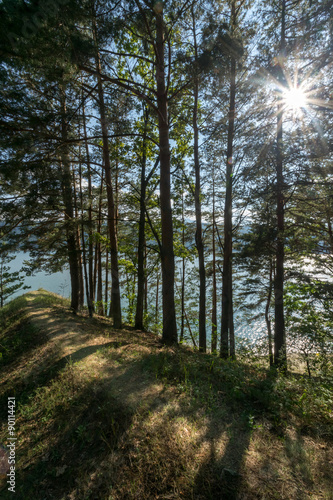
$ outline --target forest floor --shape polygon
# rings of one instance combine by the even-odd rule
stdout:
[[[270,372],[259,363],[221,360],[214,356],[195,352],[186,347],[168,348],[161,345],[156,335],[131,329],[113,330],[110,319],[71,314],[67,302],[55,295],[41,290],[17,298],[0,311],[0,424],[0,444],[8,445],[8,397],[15,397],[16,425],[15,495],[9,491],[4,469],[5,451],[0,447],[0,498],[70,500],[170,499],[253,500],[333,499],[333,464],[332,387],[329,382],[296,374],[285,376]]]

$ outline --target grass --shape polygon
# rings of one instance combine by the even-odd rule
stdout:
[[[15,395],[17,403],[17,477],[16,498],[24,500],[35,499],[190,499],[331,499],[333,479],[332,468],[332,386],[328,376],[322,380],[295,373],[284,376],[268,371],[260,363],[240,361],[223,361],[213,356],[193,352],[184,346],[176,348],[162,347],[155,335],[131,330],[113,331],[108,318],[73,317],[66,302],[41,290],[15,300],[0,312],[2,358],[0,366],[1,394],[1,424],[0,441],[5,444],[7,437],[7,395]],[[2,476],[0,498],[11,498]]]

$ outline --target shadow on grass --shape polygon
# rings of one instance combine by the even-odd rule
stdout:
[[[19,399],[18,400],[20,405],[24,405],[34,394],[37,388],[43,386],[47,386],[69,363],[78,363],[90,355],[95,353],[101,349],[114,346],[112,342],[88,346],[79,349],[68,355],[64,356],[56,361],[54,359],[55,354],[53,352],[42,360],[42,368],[35,372],[33,371],[24,379],[17,384],[13,385],[2,394],[0,394],[0,404],[2,409],[1,416],[1,420],[5,420],[7,417],[6,413],[7,409],[7,397],[17,395]],[[46,343],[47,338],[44,342],[40,342],[30,346],[30,352],[39,347],[44,343]]]
[[[100,463],[111,457],[123,433],[128,429],[132,419],[132,412],[106,391],[101,388],[97,389],[95,384],[88,384],[84,389],[71,397],[69,405],[60,404],[48,417],[47,411],[38,423],[44,429],[40,431],[35,442],[33,438],[19,448],[19,453],[23,456],[28,457],[28,466],[22,470],[18,470],[16,498],[24,500],[29,498],[42,499],[55,499],[70,498],[66,495],[72,492],[72,498],[109,498],[103,496],[109,488],[109,484],[99,485],[95,493],[94,481],[100,479]],[[107,471],[112,478],[112,470]],[[43,442],[43,450],[39,449]]]
[[[19,499],[109,499],[114,491],[118,498],[204,498],[211,499],[236,498],[241,482],[239,471],[250,437],[250,429],[244,428],[241,433],[237,417],[218,423],[214,412],[207,411],[205,435],[191,447],[187,447],[175,437],[172,424],[176,419],[186,417],[193,419],[200,409],[206,409],[207,401],[200,402],[201,393],[196,397],[186,397],[186,404],[168,407],[169,399],[159,392],[151,398],[145,399],[144,411],[137,411],[141,398],[156,382],[156,366],[161,366],[161,353],[144,356],[118,368],[114,368],[99,381],[76,385],[70,381],[70,373],[60,381],[57,376],[64,367],[65,359],[60,360],[41,374],[41,380],[49,382],[47,390],[38,393],[36,401],[17,395],[18,403],[27,407],[22,421],[24,440],[19,443],[18,454],[25,459],[17,473],[17,487],[15,497]],[[187,480],[187,470],[190,463],[194,464],[201,441],[209,441],[211,448],[208,458],[201,463],[193,482]],[[179,366],[169,367],[170,359],[165,358],[164,374],[169,368],[169,387],[181,384],[191,375]],[[226,429],[230,436],[223,454],[214,451],[214,442]],[[79,349],[71,355],[73,360],[81,360],[101,347],[93,346]],[[155,426],[147,433],[145,423],[155,411],[159,412]],[[140,379],[140,374],[145,379],[141,396],[138,384],[143,381],[132,382],[133,376]],[[141,426],[131,435],[131,429],[137,419],[141,419]],[[112,352],[124,343],[109,342]],[[132,396],[138,403],[136,408],[128,404]],[[13,498],[6,489],[2,494],[2,498]],[[121,395],[117,394],[118,387],[123,387],[125,392]],[[34,431],[28,433],[29,424]],[[37,379],[35,389],[41,383]]]
[[[135,359],[125,360],[119,365],[114,365],[104,372],[97,373],[97,380],[82,383],[76,380],[71,371],[68,355],[56,360],[51,354],[42,359],[37,376],[31,378],[24,384],[18,383],[12,387],[21,410],[19,436],[17,453],[21,464],[17,471],[16,499],[74,499],[173,499],[236,499],[244,486],[242,464],[250,441],[256,407],[241,386],[245,376],[236,364],[215,361],[211,356],[196,355],[177,348],[172,352],[165,350],[155,353],[142,353]],[[131,342],[111,341],[109,343],[79,348],[69,356],[73,364],[102,349],[101,356],[118,361],[122,355],[120,350]],[[179,418],[194,422],[204,414],[204,430],[189,444],[175,433],[174,424]],[[170,394],[164,394],[166,386],[174,395],[179,393],[179,400],[170,402]],[[162,382],[164,390],[152,391],[158,380]],[[2,498],[12,498],[12,494],[5,489],[1,493]],[[266,393],[274,382],[274,378],[265,382]],[[42,344],[30,345],[31,352]],[[223,436],[224,447],[218,448]],[[254,389],[260,393],[260,385]]]

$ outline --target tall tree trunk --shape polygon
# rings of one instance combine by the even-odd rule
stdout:
[[[269,288],[266,302],[265,311],[265,318],[267,329],[268,340],[269,354],[269,360],[270,366],[273,366],[274,362],[272,343],[272,337],[271,322],[269,312],[271,301],[272,292],[273,286],[273,260],[271,257],[270,261],[269,284]]]
[[[284,310],[284,210],[284,197],[283,190],[284,186],[283,165],[283,104],[280,99],[278,106],[277,124],[276,182],[276,196],[277,208],[276,212],[277,218],[277,233],[276,256],[276,272],[274,286],[275,308],[275,325],[274,348],[274,364],[285,370],[287,367]],[[285,56],[285,27],[286,1],[282,0],[281,38],[280,59],[281,63],[280,74],[281,83],[283,83],[283,59]]]
[[[115,178],[114,176],[115,184],[115,193],[114,197],[115,209],[115,231],[117,242],[118,240],[118,232],[119,212],[119,169],[118,148],[119,150],[118,144],[119,140],[120,139],[116,138],[117,143],[117,147],[116,149],[117,153],[115,161]]]
[[[112,181],[110,155],[108,141],[108,131],[105,108],[104,98],[104,94],[101,76],[101,63],[97,40],[96,24],[94,24],[94,35],[96,47],[96,66],[98,90],[98,96],[103,145],[103,153],[105,173],[105,179],[107,191],[108,219],[108,225],[110,241],[111,261],[111,276],[112,280],[111,297],[111,303],[113,323],[115,328],[121,328],[122,323],[121,314],[121,304],[119,278],[118,259],[118,249],[116,231],[116,209],[115,205]]]
[[[147,269],[147,261],[148,257],[147,252],[146,237],[144,240],[144,286],[144,315],[148,316],[147,315],[148,309],[148,276],[146,271]]]
[[[158,325],[159,315],[159,274],[157,274],[156,288],[156,292],[155,309],[155,322],[156,326]]]
[[[169,127],[167,96],[165,81],[164,46],[164,32],[165,28],[163,18],[163,6],[161,2],[157,2],[155,10],[156,20],[156,51],[157,55],[156,68],[157,101],[158,113],[159,140],[160,158],[160,193],[162,234],[161,253],[162,283],[163,311],[163,325],[162,342],[169,345],[177,342],[177,332],[174,291],[175,283],[175,271],[173,241],[173,226],[171,204],[171,183],[170,160]]]
[[[101,313],[102,291],[102,269],[101,246],[102,220],[102,208],[103,190],[104,180],[102,174],[100,188],[99,204],[98,211],[97,234],[97,238],[95,248],[95,282],[97,287],[96,292],[96,309],[98,314],[103,314]]]
[[[185,257],[183,254],[182,261],[182,272],[181,295],[181,323],[180,342],[183,342],[184,338],[185,316],[185,278],[186,268]],[[185,246],[185,224],[184,203],[184,193],[183,184],[182,186],[182,244],[184,248]]]
[[[97,294],[96,298],[97,302],[97,313],[102,316],[104,315],[103,299],[102,282],[102,249],[101,242],[99,242],[98,245],[98,262],[97,283]]]
[[[211,349],[212,353],[217,352],[217,296],[216,273],[216,253],[215,230],[215,175],[213,170],[213,190],[212,211],[213,209],[212,218],[213,229],[212,232],[212,255],[213,277],[212,302],[212,321],[211,344]]]
[[[3,276],[4,272],[4,265],[3,260],[1,257],[0,268],[0,308],[3,308],[4,304],[4,280]]]
[[[96,293],[97,279],[99,263],[100,245],[100,241],[102,222],[102,205],[103,197],[104,175],[104,171],[103,169],[100,181],[100,189],[99,194],[98,211],[97,222],[95,247],[94,260],[93,283],[93,296],[95,302]],[[98,297],[97,300],[98,302]]]
[[[88,274],[86,258],[86,248],[85,239],[84,226],[82,221],[81,229],[82,247],[83,263],[84,277],[84,281],[86,293],[87,302],[89,317],[93,317],[93,309],[92,304],[90,300],[89,279]]]
[[[200,173],[199,150],[198,116],[198,93],[199,89],[198,78],[195,78],[194,87],[193,125],[194,139],[194,156],[195,178],[195,203],[196,225],[196,233],[195,237],[199,263],[199,350],[206,353],[206,278],[204,258],[204,248],[202,236],[201,200],[201,182]],[[194,40],[195,58],[196,62],[198,59],[197,45],[196,36],[196,29],[194,12],[192,6],[193,34]]]
[[[86,157],[88,184],[88,233],[89,237],[88,244],[88,273],[89,293],[88,308],[92,307],[91,314],[93,314],[94,291],[93,268],[93,232],[92,209],[92,189],[91,172],[90,155],[87,135],[86,122],[84,101],[82,98],[82,116]]]
[[[96,290],[97,280],[98,260],[98,245],[97,241],[95,241],[94,250],[94,258],[93,277],[93,304],[95,308]],[[98,228],[97,231],[98,233]]]
[[[229,319],[228,317],[229,325],[229,339],[230,355],[234,360],[236,356],[235,345],[234,322],[233,305],[233,278],[232,280],[233,272],[232,261],[230,261],[230,275],[229,287],[230,285],[229,294]]]
[[[79,258],[77,246],[77,237],[74,219],[72,177],[71,173],[69,156],[67,148],[68,132],[67,116],[65,91],[62,88],[61,93],[61,134],[62,138],[61,159],[62,168],[61,177],[62,194],[63,198],[65,213],[64,212],[67,248],[71,282],[71,308],[74,313],[78,311],[80,304],[80,279]]]
[[[78,261],[79,283],[80,288],[79,299],[79,308],[81,309],[84,304],[84,293],[83,270],[82,256],[81,243],[80,226],[81,225],[77,224],[76,231],[76,244],[78,255]],[[77,197],[77,188],[75,178],[75,170],[73,164],[72,166],[73,191],[74,211],[74,216],[76,221],[79,221],[79,217]],[[81,169],[81,164],[80,167]]]
[[[230,70],[230,95],[228,125],[227,152],[226,173],[226,188],[224,218],[224,249],[223,270],[222,293],[222,307],[221,330],[221,341],[220,354],[222,358],[227,358],[229,354],[229,348],[230,332],[229,327],[233,324],[232,295],[232,193],[233,153],[234,130],[235,114],[236,78],[236,62],[235,58],[231,53]],[[236,23],[236,17],[235,0],[232,4],[231,21],[233,30]]]
[[[82,248],[83,270],[84,280],[87,302],[89,317],[93,317],[93,309],[90,295],[89,284],[88,272],[87,267],[87,262],[86,245],[85,238],[84,215],[84,203],[83,199],[82,178],[82,173],[81,150],[81,144],[79,147],[79,156],[80,160],[79,165],[79,182],[80,194],[81,216],[81,228]]]
[[[143,139],[142,150],[141,175],[140,198],[140,210],[139,227],[138,250],[138,274],[136,311],[135,320],[135,328],[143,331],[143,320],[144,298],[145,279],[144,258],[145,222],[146,180],[146,168],[147,130],[149,114],[149,110],[146,106],[145,110]]]
[[[105,272],[105,280],[104,299],[104,315],[107,316],[108,309],[107,307],[109,295],[109,250],[107,246],[106,248],[106,253]]]

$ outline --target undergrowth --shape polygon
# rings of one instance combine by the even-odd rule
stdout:
[[[172,348],[162,347],[154,336],[127,331],[106,331],[106,323],[95,318],[93,325],[94,333],[98,338],[94,350],[82,317],[73,319],[68,303],[45,292],[16,299],[0,312],[1,332],[1,347],[5,346],[0,366],[1,382],[12,372],[11,386],[1,386],[0,396],[2,409],[6,408],[6,395],[15,395],[17,404],[17,499],[88,500],[180,499],[211,500],[261,499],[292,500],[311,498],[330,499],[332,480],[332,385],[329,373],[322,379],[293,373],[285,375],[265,368],[260,362],[221,360],[215,356],[194,352],[183,346]],[[70,355],[59,359],[47,351],[47,339],[40,325],[38,330],[27,314],[27,302],[42,310],[42,317],[51,320],[53,330],[58,325],[62,337],[65,325],[74,323],[78,331],[82,326],[82,344],[75,345],[76,351],[88,353],[75,362]],[[6,416],[2,410],[0,439],[4,444],[7,437]],[[13,498],[2,481],[1,498]],[[25,377],[24,372],[29,366],[29,357],[35,360],[29,376]],[[106,344],[101,344],[100,335],[107,333]]]
[[[165,383],[176,386],[178,390],[185,392],[207,408],[213,410],[217,408],[221,399],[235,409],[243,407],[245,412],[251,413],[251,425],[255,425],[255,419],[265,418],[271,422],[272,426],[281,432],[289,425],[291,417],[300,431],[333,438],[332,416],[333,400],[333,376],[327,376],[323,379],[311,378],[297,374],[290,373],[286,375],[257,366],[230,360],[225,361],[208,355],[197,354],[186,351],[177,350],[173,352],[162,352],[146,358],[143,363],[143,369],[149,370]]]

